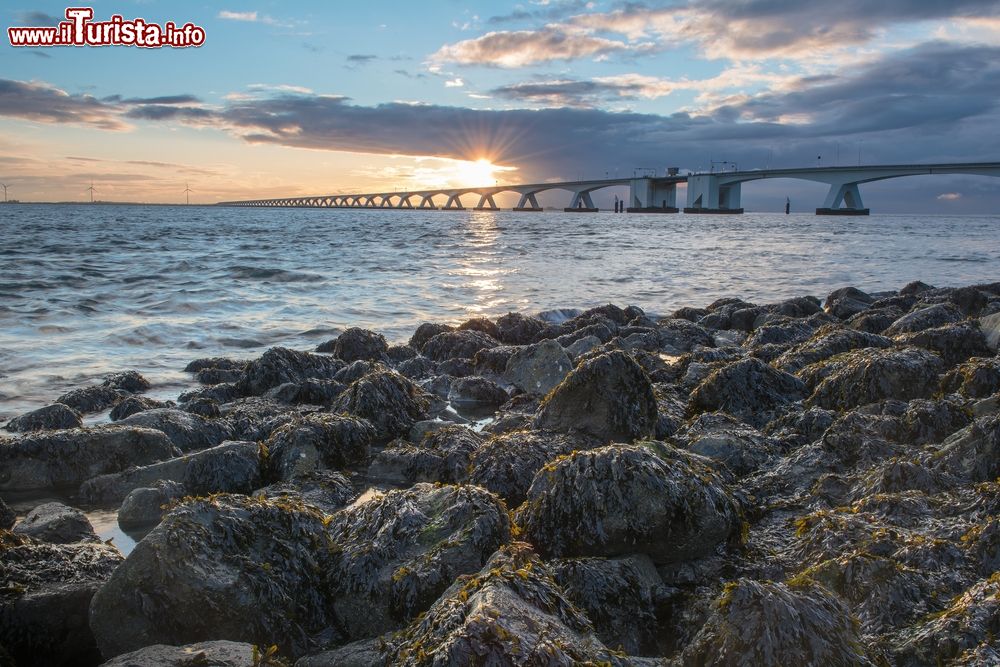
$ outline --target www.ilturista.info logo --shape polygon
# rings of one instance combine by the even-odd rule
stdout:
[[[147,22],[140,18],[126,20],[120,15],[114,15],[107,21],[92,22],[94,13],[91,7],[72,7],[65,10],[66,20],[53,27],[9,27],[7,31],[10,44],[15,47],[80,46],[132,46],[146,48],[171,48],[198,47],[205,43],[205,29],[189,22],[180,27],[170,21],[162,25]]]

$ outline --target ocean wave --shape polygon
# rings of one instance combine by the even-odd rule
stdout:
[[[245,280],[255,280],[279,282],[301,282],[323,280],[321,275],[310,273],[276,268],[250,267],[236,265],[228,268],[228,275],[233,278]]]

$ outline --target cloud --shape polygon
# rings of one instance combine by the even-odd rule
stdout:
[[[125,130],[129,126],[120,119],[120,110],[116,105],[107,103],[89,95],[71,95],[49,84],[0,79],[0,116],[14,117],[30,121],[49,123],[60,123],[89,126],[107,130]]]
[[[39,11],[25,11],[17,14],[19,25],[33,27],[54,26],[66,19],[57,17],[47,13]]]
[[[462,78],[457,77],[452,79],[445,81],[445,87],[449,88],[464,87],[465,84]]]
[[[238,12],[223,10],[218,13],[217,18],[225,20],[241,21],[246,22],[258,22],[258,11]]]
[[[368,64],[378,58],[376,55],[370,54],[351,54],[346,57],[347,63],[352,66],[360,66]]]
[[[536,3],[546,8],[535,10],[518,9],[507,14],[490,17],[486,22],[495,25],[517,22],[523,22],[541,19],[550,20],[564,18],[570,14],[588,9],[594,4],[587,0],[562,0],[561,2],[549,3]]]
[[[949,193],[944,193],[937,196],[936,200],[947,201],[956,201],[962,198],[962,194],[955,192],[951,192]]]
[[[540,31],[497,31],[442,47],[430,57],[431,62],[444,62],[467,65],[514,68],[560,60],[600,57],[619,52],[637,53],[650,50],[653,46],[648,43],[629,43],[549,27]]]

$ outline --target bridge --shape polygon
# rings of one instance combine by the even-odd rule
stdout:
[[[683,210],[689,214],[743,214],[741,202],[742,184],[756,180],[789,178],[824,183],[830,187],[823,205],[815,210],[818,215],[869,215],[869,209],[863,206],[859,184],[901,177],[934,174],[956,174],[1000,177],[1000,162],[909,165],[887,165],[774,169],[679,174],[677,169],[670,169],[665,177],[649,176],[543,183],[354,194],[342,194],[221,202],[219,206],[437,210],[467,210],[462,197],[478,197],[474,210],[499,210],[494,197],[502,193],[515,193],[520,197],[513,211],[542,211],[536,195],[551,190],[561,190],[570,193],[570,203],[564,210],[568,212],[597,212],[591,193],[604,188],[628,186],[629,194],[625,211],[639,213],[677,213],[677,185],[687,183],[687,204]]]

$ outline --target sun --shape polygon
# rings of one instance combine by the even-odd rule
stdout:
[[[457,165],[457,172],[455,180],[465,187],[479,187],[493,185],[497,182],[497,173],[502,169],[485,158],[481,158],[474,161],[467,161]]]

